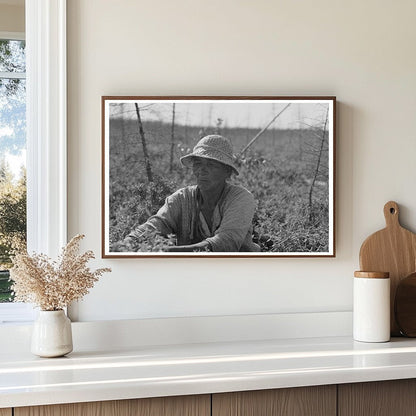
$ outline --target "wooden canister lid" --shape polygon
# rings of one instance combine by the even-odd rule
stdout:
[[[354,273],[354,277],[361,278],[382,278],[384,279],[389,278],[389,272],[371,271],[355,271]]]

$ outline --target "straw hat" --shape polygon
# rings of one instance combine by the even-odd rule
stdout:
[[[196,157],[214,160],[231,167],[237,176],[239,173],[235,163],[235,159],[231,142],[225,137],[218,135],[209,135],[202,138],[195,146],[192,153],[191,153],[180,158],[181,163],[186,166],[191,166],[193,157]]]

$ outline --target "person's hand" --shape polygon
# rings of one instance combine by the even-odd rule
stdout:
[[[179,252],[190,251],[186,249],[189,246],[168,246],[164,247],[163,251],[168,252]]]
[[[165,253],[166,252],[206,252],[211,251],[210,248],[210,244],[206,241],[202,241],[202,242],[190,245],[174,246],[168,246],[164,248]]]
[[[111,245],[111,247],[112,251],[117,252],[129,252],[134,251],[133,245],[131,239],[127,237],[126,239],[119,241]]]

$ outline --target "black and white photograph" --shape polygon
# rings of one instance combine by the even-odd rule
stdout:
[[[335,257],[335,248],[335,97],[107,97],[102,97],[102,257],[109,257]]]

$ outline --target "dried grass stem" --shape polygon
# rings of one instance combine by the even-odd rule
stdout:
[[[93,251],[88,251],[82,254],[78,254],[80,242],[85,235],[76,235],[63,249],[61,254],[56,262],[43,254],[35,254],[29,255],[26,250],[19,251],[12,260],[13,266],[10,271],[10,277],[13,282],[12,288],[15,294],[14,301],[32,303],[36,305],[42,310],[60,310],[67,306],[73,301],[78,300],[85,296],[103,273],[110,272],[111,268],[102,268],[92,271],[87,265],[88,261],[94,258]]]

